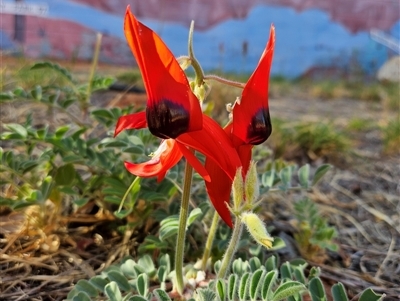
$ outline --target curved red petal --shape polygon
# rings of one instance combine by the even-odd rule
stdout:
[[[233,179],[237,169],[241,164],[239,157],[229,137],[223,129],[212,119],[206,115],[203,115],[203,129],[200,131],[182,134],[176,140],[183,144],[200,152],[208,158],[214,160],[217,165],[227,174],[229,178]]]
[[[148,96],[147,113],[149,128],[153,134],[162,138],[170,137],[175,139],[180,133],[199,130],[202,128],[202,113],[199,101],[191,90],[186,76],[172,53],[157,34],[137,20],[130,11],[128,6],[125,17],[124,30],[127,41],[137,61],[139,67],[143,76],[144,83]]]
[[[197,158],[194,154],[194,153],[189,150],[188,150],[186,146],[178,142],[179,149],[180,149],[183,155],[191,166],[195,169],[206,182],[210,182],[210,177],[206,169],[205,168]]]
[[[227,205],[230,201],[231,191],[232,185],[232,181],[222,169],[212,160],[206,158],[205,167],[210,175],[211,181],[209,182],[205,182],[207,192],[211,201],[215,209],[222,219],[228,226],[232,228],[233,226],[230,212]]]
[[[138,112],[140,113],[136,113],[123,116],[119,117],[119,118],[116,125],[114,133],[114,137],[115,137],[122,131],[128,129],[137,129],[146,128],[147,126],[146,117],[145,112]]]
[[[212,160],[206,157],[205,167],[210,176],[211,181],[205,183],[207,192],[214,207],[224,221],[229,227],[233,226],[229,209],[227,207],[230,201],[232,185],[232,181],[222,169]],[[251,159],[253,145],[247,144],[241,144],[236,147],[242,166],[242,175],[244,176],[247,172]],[[232,123],[229,123],[224,129],[228,136],[232,133]]]
[[[245,144],[237,147],[237,151],[241,161],[242,165],[242,174],[245,175],[246,175],[249,168],[250,162],[252,158],[252,151],[253,145],[249,144]]]
[[[149,161],[137,164],[129,162],[125,162],[125,166],[129,172],[137,176],[144,177],[152,177],[156,176],[159,182],[163,179],[167,171],[177,164],[182,157],[182,154],[176,141],[171,139],[163,140],[159,147],[152,158]]]
[[[251,144],[255,145],[264,142],[270,135],[272,130],[269,112],[268,99],[268,85],[269,77],[272,61],[275,42],[275,29],[272,25],[271,27],[269,40],[257,66],[244,88],[240,102],[235,104],[233,111],[233,134],[240,139],[246,144]]]

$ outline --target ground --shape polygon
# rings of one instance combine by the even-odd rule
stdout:
[[[364,288],[371,287],[377,292],[387,294],[386,300],[400,300],[400,152],[384,153],[382,134],[376,127],[369,127],[366,123],[366,127],[350,133],[352,147],[350,153],[327,161],[335,166],[310,193],[310,197],[318,204],[321,212],[338,231],[337,242],[340,248],[338,252],[330,252],[323,262],[309,264],[321,266],[322,278],[327,286],[340,281],[346,286],[351,297],[356,297]],[[48,236],[47,241],[39,246],[34,244],[28,233],[19,234],[20,220],[26,221],[24,213],[2,210],[0,217],[0,300],[62,300],[70,289],[79,279],[92,277],[128,253],[135,248],[135,235],[123,237],[111,232],[106,239],[95,235],[112,219],[107,212],[98,211],[94,216],[76,215],[63,218],[62,223],[64,227],[56,232],[57,236]],[[274,95],[270,100],[270,110],[273,117],[294,122],[302,121],[323,122],[331,122],[339,128],[344,129],[352,120],[359,119],[381,125],[394,118],[399,118],[399,112],[387,109],[379,103],[362,101],[351,99],[337,99],[325,100],[304,96],[297,98],[292,95],[283,97]],[[282,235],[291,238],[293,227],[285,212],[289,212],[293,205],[291,199],[275,196],[281,203],[280,207],[271,209],[275,219],[271,221]],[[94,95],[93,101],[103,106],[114,105],[122,106],[126,103],[143,101],[145,96],[134,94],[121,96],[120,92],[103,91]],[[7,116],[16,107],[2,106],[2,122],[6,122]],[[289,244],[287,253],[297,254],[296,248]],[[313,168],[326,159],[317,158],[312,164]],[[77,239],[59,241],[58,237],[65,236]],[[14,254],[13,249],[25,250]],[[27,212],[33,216],[38,213]]]

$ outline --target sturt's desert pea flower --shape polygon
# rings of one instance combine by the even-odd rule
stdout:
[[[183,155],[188,162],[207,182],[211,181],[210,174],[194,154],[194,150],[203,154],[221,170],[228,179],[233,180],[236,170],[241,164],[236,148],[227,133],[213,119],[202,113],[200,102],[191,90],[187,77],[172,53],[157,34],[137,20],[128,7],[125,17],[124,30],[126,38],[141,72],[148,98],[145,112],[140,112],[120,117],[116,125],[115,136],[125,129],[135,129],[148,128],[152,134],[163,139],[160,145],[149,161],[137,164],[129,162],[125,163],[126,168],[134,175],[142,177],[157,177],[159,182],[164,178],[167,171],[178,163]],[[226,209],[223,204],[215,208],[219,214],[218,208]],[[220,215],[225,221],[228,217]],[[218,185],[218,179],[214,179],[216,185]],[[212,204],[219,203],[215,199]],[[226,214],[225,209],[220,214]]]
[[[241,161],[243,176],[247,174],[252,155],[252,149],[254,145],[260,144],[267,140],[272,131],[268,101],[268,89],[269,77],[273,56],[275,41],[275,28],[271,26],[269,39],[265,49],[255,70],[247,82],[240,97],[233,106],[232,115],[232,119],[224,129],[229,136],[236,149]],[[229,203],[232,184],[232,179],[226,176],[222,169],[212,161],[207,159],[205,166],[211,178],[211,182],[206,182],[207,191],[214,206],[226,223],[232,227],[232,222],[227,205]]]

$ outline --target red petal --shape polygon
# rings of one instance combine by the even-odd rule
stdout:
[[[212,160],[206,158],[205,166],[211,178],[211,182],[205,182],[207,192],[212,203],[215,209],[218,213],[222,219],[229,227],[233,227],[231,216],[227,204],[230,200],[231,191],[232,185],[232,181],[220,167]]]
[[[145,128],[147,127],[146,118],[145,112],[141,112],[137,113],[131,114],[125,116],[121,116],[118,120],[116,126],[114,134],[114,138],[115,137],[122,131],[126,129],[138,129]]]
[[[232,179],[234,178],[237,167],[241,166],[239,157],[228,136],[222,128],[212,119],[206,115],[203,115],[203,129],[200,131],[182,134],[176,140],[183,144],[200,152],[217,163],[224,172]]]
[[[163,140],[152,159],[146,162],[136,164],[128,162],[125,162],[125,166],[129,172],[137,176],[144,177],[152,177],[157,176],[159,182],[163,179],[167,171],[177,164],[182,157],[182,153],[179,148],[178,143],[172,139]]]
[[[206,158],[205,167],[209,174],[212,181],[205,183],[206,185],[207,192],[214,207],[218,213],[227,225],[232,228],[232,222],[230,213],[227,207],[227,202],[229,205],[231,194],[232,184],[232,180],[227,175],[213,160]],[[249,167],[252,155],[252,151],[253,145],[248,145],[244,144],[237,147],[237,152],[240,158],[243,167],[242,174],[245,175]],[[224,130],[229,136],[232,130],[232,125],[230,122],[224,129]]]
[[[180,149],[183,155],[191,166],[199,173],[206,182],[210,182],[210,177],[206,169],[205,168],[193,153],[189,150],[188,150],[186,146],[178,142],[179,149]]]
[[[273,26],[271,26],[269,41],[262,55],[257,67],[248,81],[243,91],[240,103],[236,103],[233,110],[233,134],[240,139],[246,144],[259,144],[265,141],[271,133],[271,126],[268,103],[268,84],[273,55],[275,40],[275,30]]]
[[[143,76],[144,83],[148,96],[148,109],[155,108],[157,112],[163,112],[164,107],[175,103],[174,109],[169,110],[166,114],[174,114],[177,106],[179,109],[177,114],[182,115],[182,112],[186,112],[188,121],[188,126],[185,131],[194,131],[202,129],[202,113],[199,101],[191,90],[186,76],[172,53],[158,35],[150,29],[138,21],[130,11],[128,6],[125,17],[124,30],[127,41],[137,61],[139,67]],[[176,116],[172,116],[171,120],[175,120]],[[159,102],[162,105],[158,106]]]

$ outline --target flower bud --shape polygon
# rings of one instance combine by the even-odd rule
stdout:
[[[250,164],[248,171],[246,175],[245,184],[245,193],[246,203],[250,205],[255,203],[259,196],[259,184],[257,175],[256,164],[254,161],[251,161]]]
[[[237,168],[235,177],[233,181],[232,187],[233,199],[233,207],[234,211],[239,211],[241,205],[243,201],[244,193],[243,188],[244,186],[242,174],[242,167],[238,167],[240,168]]]
[[[256,241],[256,242],[265,247],[268,249],[272,248],[272,243],[274,240],[267,231],[265,225],[261,219],[255,214],[251,212],[246,212],[241,215],[242,224],[243,222],[246,226],[250,234]]]

